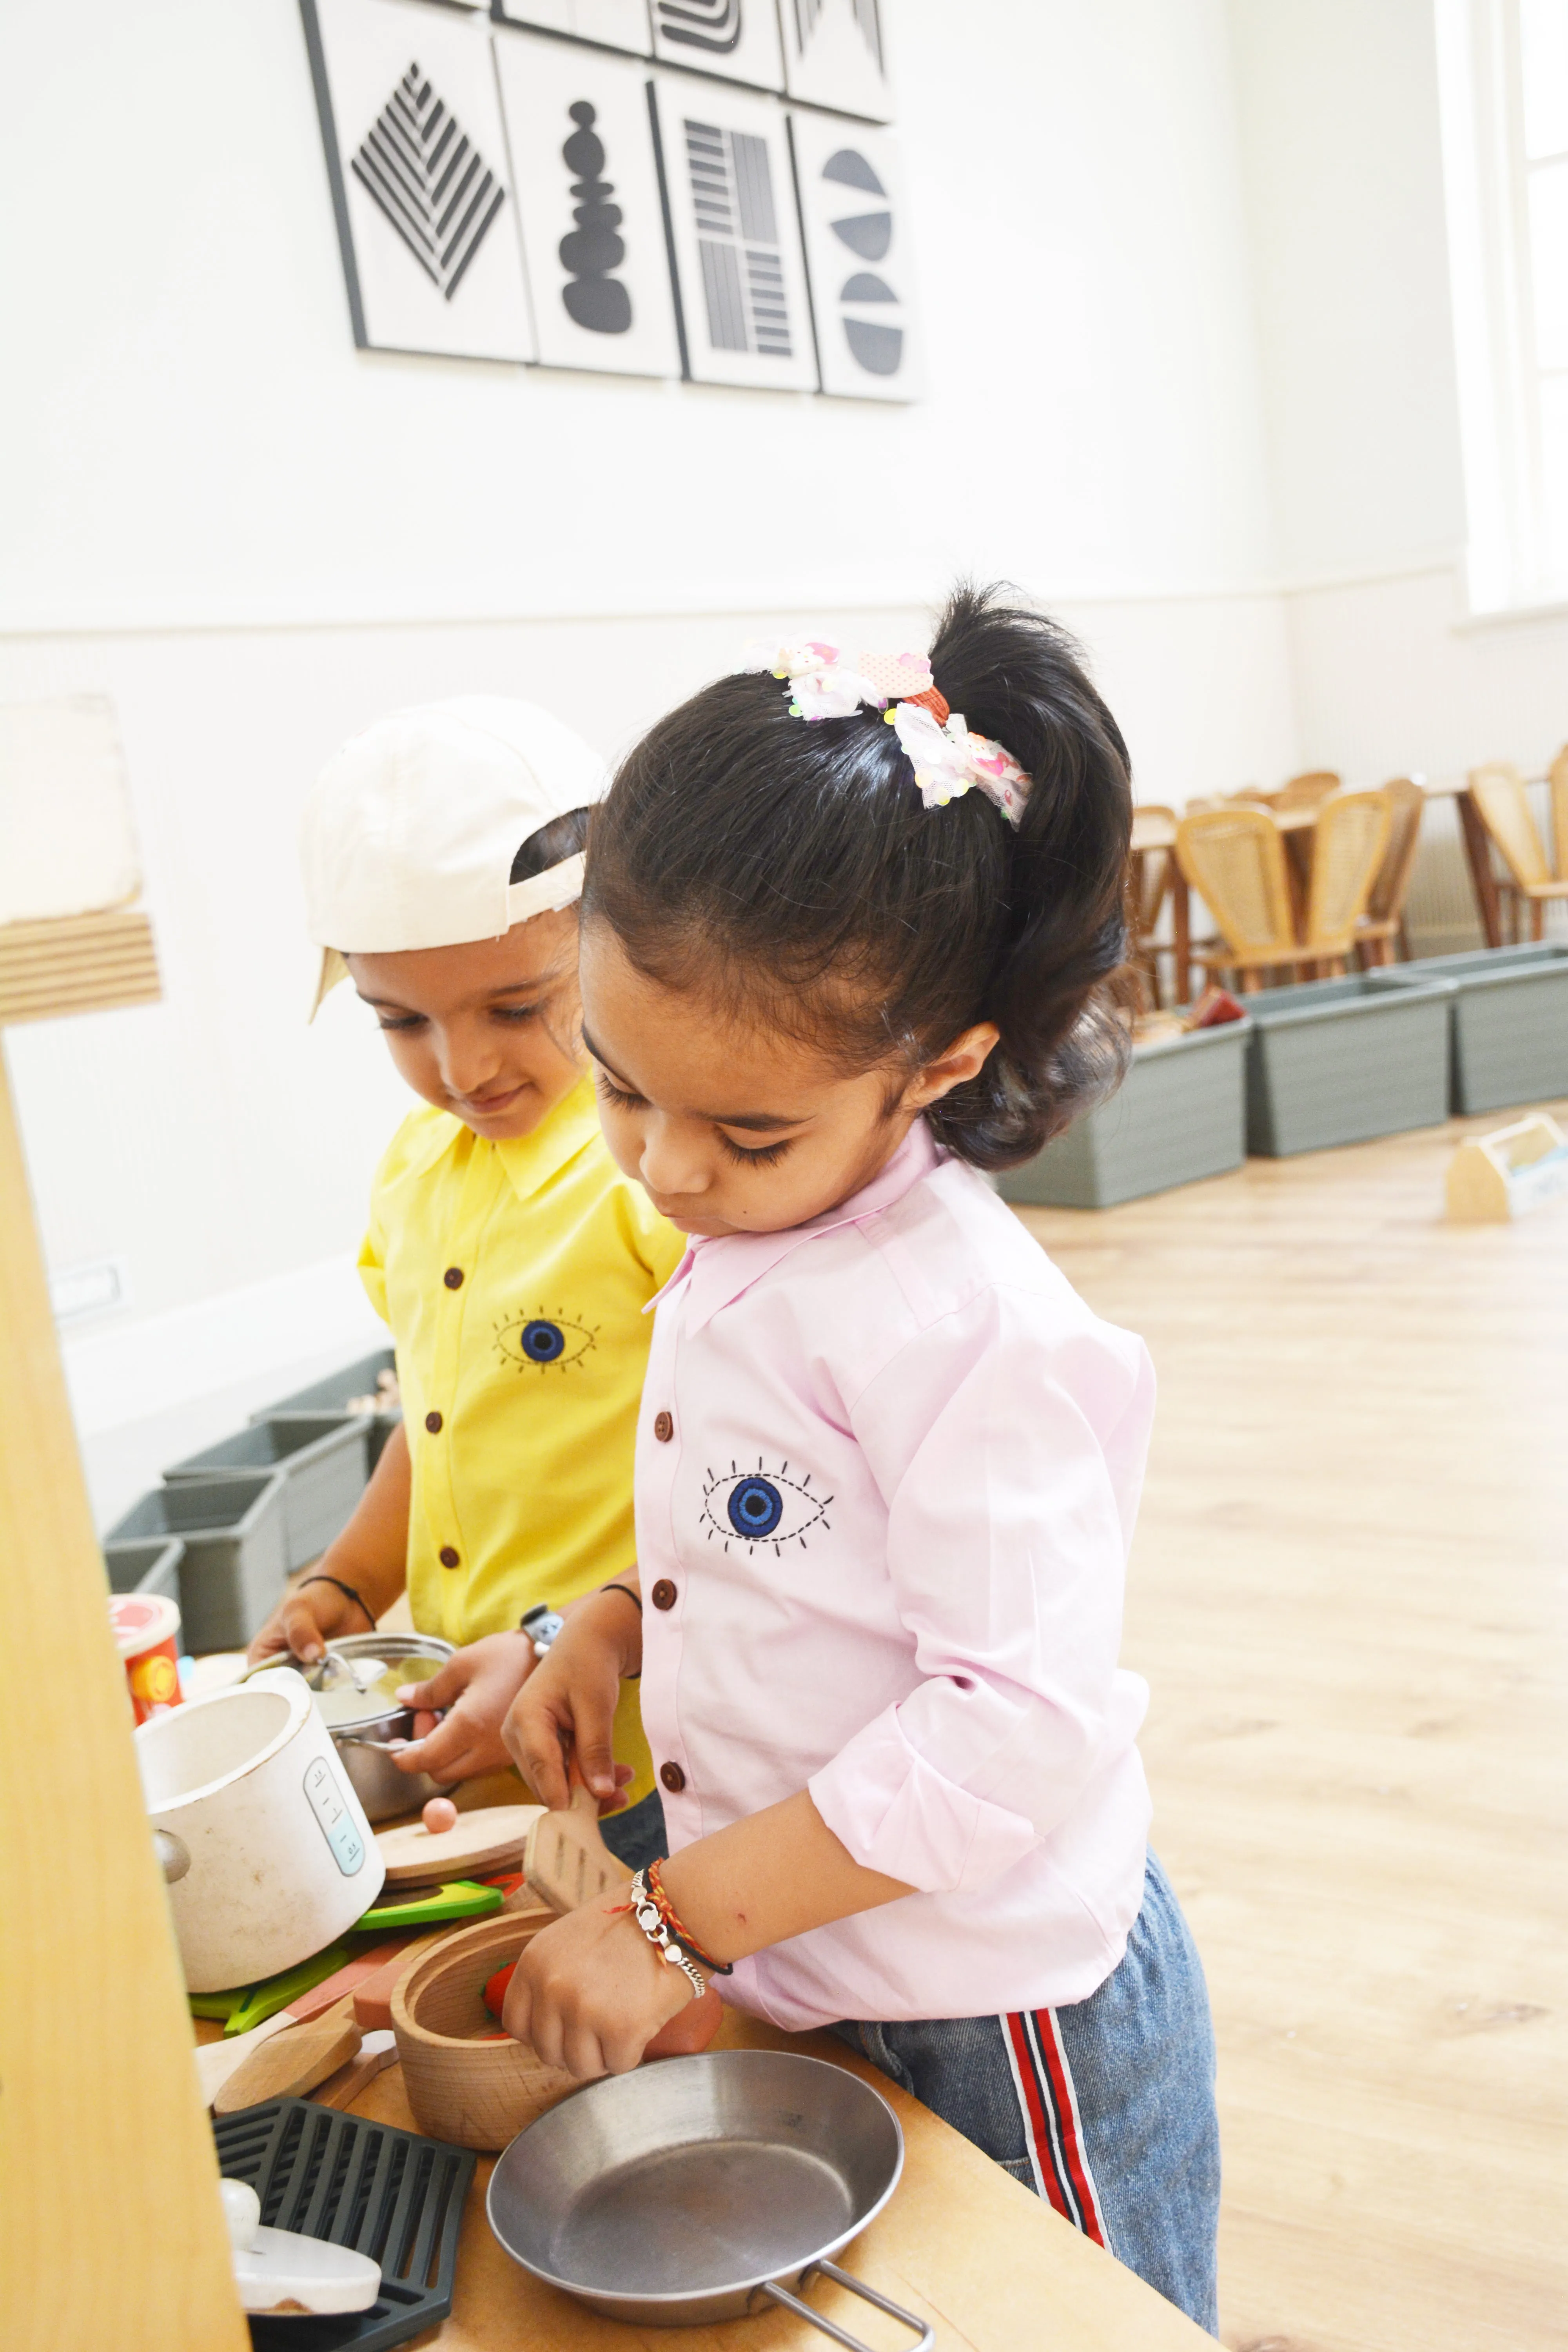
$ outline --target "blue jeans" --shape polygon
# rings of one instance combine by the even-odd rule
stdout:
[[[963,2019],[837,2025],[837,2034],[1211,2333],[1217,2332],[1215,2244],[1220,2182],[1213,2034],[1202,1968],[1183,1914],[1154,1855],[1149,1853],[1142,1906],[1119,1967],[1088,2000],[1051,2011]]]
[[[657,1790],[624,1811],[602,1818],[598,1826],[604,1843],[613,1854],[636,1873],[656,1858],[662,1859],[668,1853],[668,1842],[660,1797]]]

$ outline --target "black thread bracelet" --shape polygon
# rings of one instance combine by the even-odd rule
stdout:
[[[376,1620],[359,1592],[344,1581],[331,1574],[320,1573],[304,1579],[298,1590],[302,1591],[318,1580],[327,1582],[355,1603],[365,1616],[372,1632],[376,1629]]]
[[[603,1591],[617,1591],[632,1601],[638,1612],[640,1617],[643,1613],[643,1606],[640,1595],[631,1588],[616,1580],[611,1580],[599,1589]]]

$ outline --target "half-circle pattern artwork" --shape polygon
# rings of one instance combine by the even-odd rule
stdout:
[[[605,146],[595,132],[596,109],[587,100],[577,100],[567,110],[575,127],[562,147],[562,158],[574,176],[572,186],[574,228],[559,244],[559,259],[569,276],[561,291],[563,305],[575,324],[596,333],[618,334],[629,331],[633,317],[631,299],[626,286],[611,274],[626,260],[626,244],[618,233],[623,218],[621,207],[610,202],[615,184],[602,177],[606,159]]]
[[[870,270],[854,271],[839,289],[845,341],[854,361],[869,374],[889,379],[898,373],[904,354],[905,336],[902,325],[857,316],[848,306],[898,305],[900,297],[887,280]],[[883,200],[876,207],[830,218],[831,231],[843,246],[863,259],[881,261],[892,243],[893,222],[886,187],[868,158],[856,148],[836,150],[823,167],[822,180]]]

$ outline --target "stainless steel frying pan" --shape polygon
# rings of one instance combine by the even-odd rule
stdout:
[[[489,2182],[486,2210],[499,2243],[526,2269],[605,2315],[645,2325],[700,2325],[782,2305],[853,2352],[867,2347],[789,2291],[821,2272],[909,2326],[917,2340],[910,2352],[931,2352],[931,2328],[841,2270],[830,2260],[881,2210],[895,2189],[904,2159],[901,2130],[889,2106],[872,2087],[841,2067],[792,2053],[733,2050],[669,2060],[592,2084],[531,2124],[503,2152]]]

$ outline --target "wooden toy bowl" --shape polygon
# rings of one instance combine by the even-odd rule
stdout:
[[[457,1931],[426,1952],[396,1986],[391,2000],[392,2021],[409,2105],[419,2129],[432,2137],[486,2152],[500,2151],[529,2123],[578,2086],[571,2074],[544,2066],[531,2049],[509,2038],[492,2041],[500,2023],[483,2005],[483,1986],[497,1970],[514,1961],[552,1915],[534,1913],[500,1914]]]

